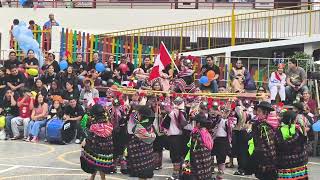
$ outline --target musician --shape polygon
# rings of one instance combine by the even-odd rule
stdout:
[[[71,99],[70,97],[69,104],[65,107],[65,111],[63,116],[63,120],[66,121],[70,121],[73,128],[77,130],[76,140],[75,143],[80,145],[81,141],[79,141],[83,138],[82,134],[82,130],[80,125],[80,121],[83,115],[84,115],[84,111],[80,104],[78,104],[76,97],[72,97]]]
[[[212,94],[213,93],[217,93],[218,91],[218,82],[220,71],[219,67],[218,66],[214,64],[214,60],[212,56],[207,56],[206,59],[207,64],[203,65],[201,69],[202,76],[207,76],[207,72],[211,70],[214,71],[215,75],[212,81],[211,82],[211,86],[210,84]],[[201,88],[202,89],[206,88],[202,85]]]

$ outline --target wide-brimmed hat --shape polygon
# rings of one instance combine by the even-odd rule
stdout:
[[[256,108],[259,108],[271,111],[275,111],[274,110],[269,102],[263,101],[261,102],[257,105],[256,104]]]
[[[92,116],[96,116],[104,114],[105,110],[104,110],[103,106],[100,105],[100,104],[97,104],[93,105],[90,111],[90,115]]]
[[[211,123],[212,122],[208,120],[205,115],[202,114],[198,114],[194,117],[194,121],[200,124],[201,127],[209,127]]]
[[[304,111],[304,105],[302,103],[298,102],[296,103],[294,103],[293,106],[294,107],[300,111]]]
[[[150,118],[154,118],[155,116],[155,115],[151,108],[145,105],[139,105],[137,106],[136,107],[136,108],[139,114],[146,117]]]

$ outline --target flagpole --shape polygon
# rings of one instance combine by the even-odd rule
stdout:
[[[170,55],[170,58],[172,62],[174,65],[174,66],[179,74],[179,72],[180,72],[177,66],[174,61],[171,57]],[[161,42],[165,48],[165,50],[166,50],[168,54],[170,54],[167,49],[164,43],[163,42],[162,40]]]

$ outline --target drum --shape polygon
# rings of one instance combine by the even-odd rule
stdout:
[[[53,119],[52,119],[47,123],[46,130],[46,137],[49,143],[67,144],[71,142],[71,141],[75,139],[76,132],[75,128],[72,127],[72,123],[69,121],[64,121],[60,119],[56,118]]]

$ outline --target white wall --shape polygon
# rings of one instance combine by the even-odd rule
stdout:
[[[231,9],[225,10],[220,9],[208,10],[190,10],[158,9],[62,9],[49,9],[51,8],[42,9],[8,8],[0,8],[0,31],[2,35],[1,49],[9,49],[9,29],[12,24],[12,20],[16,18],[27,23],[30,19],[35,20],[36,24],[43,25],[48,19],[49,13],[54,13],[57,22],[59,22],[61,26],[92,33],[103,33],[113,31],[124,30],[142,27],[153,26],[157,25],[187,21],[213,17],[231,15]],[[253,10],[237,10],[237,13],[255,11]]]

